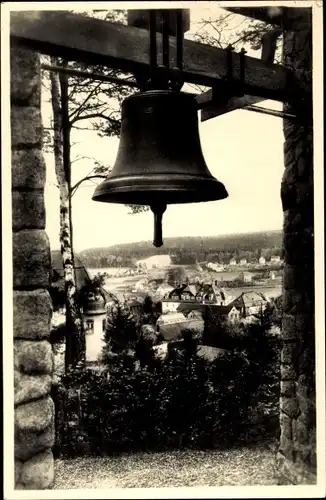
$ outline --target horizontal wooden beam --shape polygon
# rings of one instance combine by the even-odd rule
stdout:
[[[227,100],[223,100],[215,102],[212,102],[213,92],[210,90],[196,97],[198,104],[199,109],[201,109],[201,120],[202,122],[206,121],[210,119],[235,110],[243,108],[246,106],[256,104],[265,100],[263,98],[256,96],[252,96],[246,95],[242,97],[232,97]],[[203,98],[208,99],[211,97],[210,105],[205,108]]]
[[[92,65],[100,65],[120,69],[125,72],[136,73],[149,71],[149,36],[147,31],[142,29],[61,11],[21,11],[11,13],[11,43],[22,45],[46,54],[77,61]],[[245,74],[243,90],[245,94],[257,96],[267,99],[286,101],[293,95],[294,85],[294,75],[284,67],[268,63],[245,55]],[[186,82],[212,87],[227,77],[226,52],[222,49],[187,40],[184,44],[184,77]],[[240,82],[240,54],[233,53],[233,75],[235,82]],[[172,68],[176,63],[176,38],[170,37],[170,63]],[[161,36],[157,36],[158,54],[162,54]]]
[[[249,105],[253,105],[265,100],[266,99],[256,96],[245,95],[241,97],[231,97],[219,101],[213,98],[214,94],[214,91],[210,90],[203,93],[196,98],[199,105],[199,109],[202,109],[201,114],[201,121],[205,121],[226,113],[232,111],[243,108]],[[273,63],[275,55],[277,38],[281,33],[280,28],[276,28],[265,34],[262,39],[262,44],[261,59],[266,62]]]
[[[270,24],[275,25],[287,30],[298,30],[302,29],[304,24],[311,21],[311,8],[307,7],[283,7],[272,6],[268,7],[226,7],[225,10],[237,14]]]

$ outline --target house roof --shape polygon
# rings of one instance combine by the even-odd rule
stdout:
[[[212,305],[211,308],[213,314],[225,315],[229,314],[229,313],[233,307],[237,308],[237,305],[231,303],[227,305]]]
[[[213,347],[205,345],[201,345],[197,347],[197,355],[200,357],[204,358],[208,361],[211,362],[215,360],[218,357],[227,353],[228,351],[224,349],[218,348]]]
[[[166,314],[162,314],[157,321],[158,324],[172,323],[175,321],[181,321],[185,320],[185,317],[183,313],[179,312],[170,312]]]
[[[51,251],[52,269],[52,274],[51,279],[53,286],[64,289],[64,271],[61,252],[60,250]],[[79,290],[91,279],[89,274],[85,266],[77,255],[74,256],[75,265],[74,270],[75,268],[76,286],[77,290]]]
[[[264,302],[267,302],[266,298],[263,293],[255,291],[247,291],[249,292],[244,292],[239,295],[236,299],[229,304],[229,306],[234,307],[232,306],[239,307],[249,307],[253,305],[256,306]]]
[[[184,285],[176,286],[178,287],[171,289],[173,290],[169,293],[169,297],[171,297],[173,295],[178,295],[180,297],[183,292],[188,286],[187,284],[182,284]]]
[[[51,251],[52,271],[51,282],[51,286],[55,287],[61,291],[65,291],[64,272],[61,252],[62,251],[58,250]],[[74,255],[75,266],[74,267],[75,271],[76,287],[77,291],[80,291],[88,282],[91,278],[88,272],[86,267],[78,256]],[[101,287],[101,292],[104,296],[106,301],[116,300],[116,296],[105,289],[106,288]]]

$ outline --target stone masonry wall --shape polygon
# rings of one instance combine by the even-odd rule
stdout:
[[[50,246],[45,230],[45,210],[44,201],[45,165],[42,153],[42,127],[40,107],[41,82],[40,77],[40,64],[38,54],[17,48],[11,48],[11,119],[12,165],[13,293],[14,335],[14,384],[15,430],[14,450],[15,458],[15,489],[43,489],[51,487],[54,475],[53,455],[51,449],[54,443],[54,406],[50,394],[52,380],[53,360],[52,348],[49,339],[52,310],[51,301],[48,291],[50,266]]]
[[[300,116],[297,121],[284,120],[284,145],[285,167],[281,190],[281,194],[284,213],[284,282],[283,301],[284,313],[282,329],[281,377],[280,418],[281,431],[278,458],[279,458],[280,484],[313,484],[316,480],[316,425],[315,402],[314,297],[314,211],[313,188],[313,147],[312,102],[299,100],[285,104],[285,111],[291,112]],[[293,70],[297,76],[311,88],[312,37],[309,13],[305,12],[301,31],[284,33],[284,63]]]

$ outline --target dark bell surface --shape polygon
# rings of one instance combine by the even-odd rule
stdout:
[[[149,205],[155,202],[169,204],[188,203],[219,200],[228,197],[227,192],[223,184],[213,177],[207,167],[202,153],[199,136],[197,106],[194,97],[186,93],[169,91],[150,91],[132,95],[123,101],[120,140],[116,162],[110,174],[95,190],[92,200],[115,203]]]

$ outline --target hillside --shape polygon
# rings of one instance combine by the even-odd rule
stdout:
[[[249,261],[255,261],[263,254],[268,261],[271,255],[281,255],[282,241],[282,231],[276,230],[274,231],[225,235],[210,237],[175,237],[165,238],[163,247],[159,249],[154,247],[151,241],[144,241],[83,250],[78,254],[87,267],[104,267],[127,266],[135,264],[137,260],[145,259],[157,255],[170,255],[173,264],[189,264],[204,261],[217,261],[227,263],[232,257],[245,258]]]

